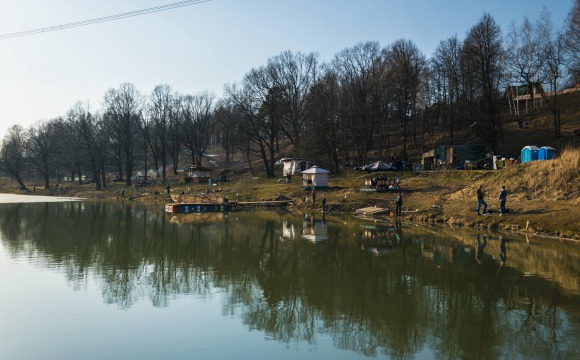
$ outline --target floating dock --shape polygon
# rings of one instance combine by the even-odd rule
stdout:
[[[219,204],[199,203],[194,203],[190,204],[184,203],[174,203],[165,205],[165,211],[168,213],[179,213],[183,214],[192,213],[220,212],[227,212],[232,210],[232,204],[230,203]]]

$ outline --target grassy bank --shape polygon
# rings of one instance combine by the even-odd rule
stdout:
[[[471,227],[546,234],[565,238],[580,239],[580,149],[567,149],[555,160],[534,162],[512,166],[498,171],[455,171],[383,173],[387,177],[400,177],[404,197],[403,218],[410,221],[426,222]],[[331,176],[329,189],[319,191],[315,211],[320,211],[322,194],[326,195],[328,212],[338,215],[349,215],[359,208],[374,206],[393,209],[396,192],[385,193],[361,192],[365,179],[375,175],[349,171],[343,174]],[[212,186],[211,190],[232,200],[247,201],[289,199],[293,201],[292,208],[298,211],[312,211],[310,193],[301,189],[301,182],[297,177],[290,185],[273,179],[245,176],[241,176],[230,181]],[[94,184],[79,185],[74,183],[66,183],[64,189],[42,189],[38,183],[34,195],[76,196],[91,199],[115,199],[124,185],[120,183],[108,183],[106,190],[94,191]],[[157,183],[151,186],[125,188],[125,199],[163,204],[171,200],[166,193],[166,184]],[[477,216],[475,210],[476,202],[475,191],[478,185],[483,185],[491,215]],[[173,193],[205,193],[208,185],[179,184],[176,180],[168,179]],[[507,203],[510,213],[505,216],[499,217],[499,191],[504,184],[509,192]],[[2,192],[21,193],[13,181],[2,179],[0,186]]]

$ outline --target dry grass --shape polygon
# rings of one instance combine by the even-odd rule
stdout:
[[[499,171],[493,179],[495,183],[503,183],[510,189],[510,193],[517,195],[526,200],[541,200],[550,202],[554,201],[569,200],[578,202],[580,197],[580,149],[566,148],[556,159],[547,161],[536,161],[516,166],[508,167],[503,170]]]

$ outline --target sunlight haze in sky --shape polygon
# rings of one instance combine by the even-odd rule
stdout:
[[[125,82],[133,83],[142,93],[149,94],[157,84],[168,84],[176,91],[192,95],[208,89],[220,97],[225,84],[239,82],[250,69],[264,65],[268,58],[287,50],[295,52],[319,52],[321,62],[329,62],[335,54],[360,42],[378,41],[382,47],[402,38],[413,40],[429,59],[439,42],[457,34],[461,41],[469,29],[488,11],[506,35],[511,21],[519,25],[525,16],[535,23],[544,5],[549,9],[555,27],[560,28],[574,0],[408,0],[402,1],[380,0],[212,0],[171,10],[108,22],[28,36],[0,39],[0,141],[10,126],[17,124],[27,127],[37,122],[64,115],[78,101],[90,104],[91,111],[100,110],[105,92]],[[92,19],[173,3],[179,0],[19,0],[0,2],[0,35]]]

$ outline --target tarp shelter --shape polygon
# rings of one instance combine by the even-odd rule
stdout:
[[[387,163],[378,161],[377,162],[367,165],[365,165],[362,169],[362,170],[370,172],[383,171],[393,171],[397,170],[395,167]]]
[[[487,158],[487,150],[485,146],[481,145],[439,145],[433,149],[425,152],[422,155],[422,164],[426,170],[443,165],[451,165],[455,168],[461,169],[465,163],[476,164],[481,160]]]
[[[294,175],[299,175],[303,171],[311,167],[312,161],[306,159],[288,158],[281,158],[275,165],[283,165],[283,176]]]
[[[525,146],[521,151],[521,162],[523,163],[538,160],[538,154],[539,150],[538,147],[531,145],[533,146]]]
[[[309,169],[302,171],[303,179],[303,187],[318,188],[328,187],[328,177],[329,171],[319,167],[315,165]]]
[[[553,148],[548,146],[544,146],[540,148],[538,152],[538,160],[547,160],[554,159],[556,150]]]

